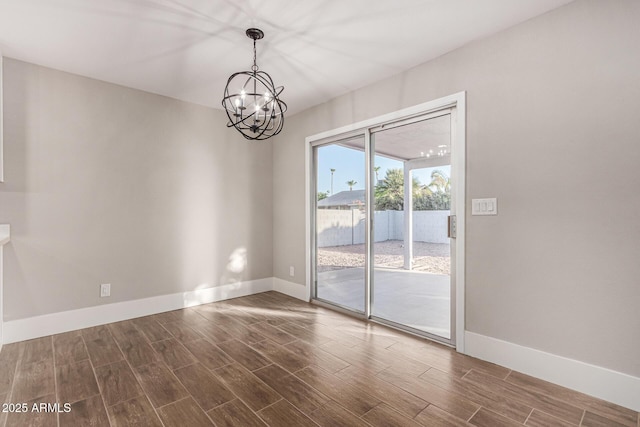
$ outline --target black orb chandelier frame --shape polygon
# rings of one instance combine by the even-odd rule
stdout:
[[[243,71],[232,74],[229,78],[226,86],[222,103],[229,119],[228,127],[234,127],[246,138],[252,140],[264,140],[276,135],[282,130],[284,123],[284,113],[287,109],[286,103],[279,98],[284,88],[283,86],[276,87],[271,78],[265,71],[259,71],[256,61],[256,40],[264,38],[264,34],[261,30],[254,28],[246,29],[246,35],[253,40],[253,65],[250,71]]]

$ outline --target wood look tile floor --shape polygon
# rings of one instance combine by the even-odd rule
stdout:
[[[640,427],[639,413],[487,362],[459,354],[450,348],[299,301],[275,292],[266,293],[5,345],[0,353],[0,401],[5,403],[4,409],[15,409],[17,404],[27,404],[27,412],[0,412],[0,426],[302,426],[572,426],[617,426]],[[46,409],[58,402],[60,411],[32,411],[33,407]]]

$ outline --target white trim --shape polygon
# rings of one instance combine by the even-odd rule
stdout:
[[[466,280],[465,271],[466,261],[465,257],[466,245],[466,120],[466,92],[456,93],[456,107],[452,114],[455,125],[452,129],[452,163],[456,169],[452,173],[455,195],[456,234],[455,271],[455,328],[454,332],[456,350],[461,353],[465,353],[465,311],[466,303],[465,298]]]
[[[374,195],[373,188],[375,184],[373,167],[375,154],[372,148],[371,132],[364,132],[363,137],[365,159],[365,204],[366,208],[365,239],[365,262],[364,279],[365,283],[371,284],[374,276],[374,253],[373,249],[374,241],[372,240],[374,223],[373,219],[375,214],[374,205]],[[364,315],[367,319],[371,318],[372,297],[371,286],[365,286],[365,292],[363,304],[364,308]]]
[[[410,115],[407,119],[393,120],[368,129],[372,134],[392,129],[430,120],[436,118],[442,117],[451,114],[453,107],[453,103],[451,108],[439,108],[430,112],[422,112],[416,115]]]
[[[273,277],[273,290],[292,297],[309,303],[310,295],[305,285],[302,285]]]
[[[65,332],[134,318],[224,300],[273,290],[273,277],[259,279],[192,291],[152,297],[135,300],[102,305],[9,321],[4,323],[4,343],[16,342]]]
[[[396,121],[414,116],[427,114],[455,106],[456,122],[454,131],[452,147],[456,148],[452,156],[452,161],[456,166],[456,174],[455,178],[456,192],[455,204],[457,219],[456,263],[455,278],[456,282],[455,295],[455,340],[451,339],[458,352],[465,353],[465,246],[466,195],[465,191],[466,185],[466,92],[462,91],[451,95],[352,124],[306,137],[305,142],[305,238],[306,290],[311,296],[311,273],[312,269],[311,248],[311,235],[312,231],[310,218],[311,196],[311,175],[313,171],[311,165],[311,147],[342,134],[348,134],[369,129],[388,122]]]
[[[310,142],[305,142],[305,292],[309,300],[311,296],[311,288],[313,268],[311,264],[312,263],[311,232],[312,227],[311,222],[311,182],[312,184],[311,174],[313,169],[311,164],[312,148]]]
[[[636,411],[640,411],[640,378],[594,365],[560,356],[490,337],[467,331],[465,341],[467,354],[477,358],[492,362],[529,375],[626,407]]]

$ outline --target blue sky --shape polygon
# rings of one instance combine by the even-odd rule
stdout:
[[[331,187],[331,168],[335,169],[333,184],[334,194],[348,189],[347,181],[354,180],[358,182],[352,189],[364,189],[365,178],[364,167],[364,152],[359,151],[347,148],[337,145],[320,146],[318,150],[318,190],[323,192],[330,191]],[[379,179],[383,179],[387,169],[398,168],[402,168],[402,162],[379,156],[375,156],[375,166],[380,166]],[[430,175],[433,170],[438,169],[450,176],[450,166],[440,166],[440,167],[416,170],[414,172],[414,176],[418,178],[421,184],[428,184],[431,180]]]

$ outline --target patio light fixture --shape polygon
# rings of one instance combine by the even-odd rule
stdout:
[[[256,61],[256,40],[264,38],[264,33],[260,29],[252,28],[246,30],[246,35],[253,40],[253,65],[250,71],[242,71],[232,74],[229,78],[226,86],[222,103],[229,119],[226,127],[234,127],[246,138],[252,140],[264,140],[276,135],[282,130],[284,122],[284,113],[287,109],[287,105],[279,97],[283,90],[283,86],[276,87],[271,78],[265,71],[259,71]]]

